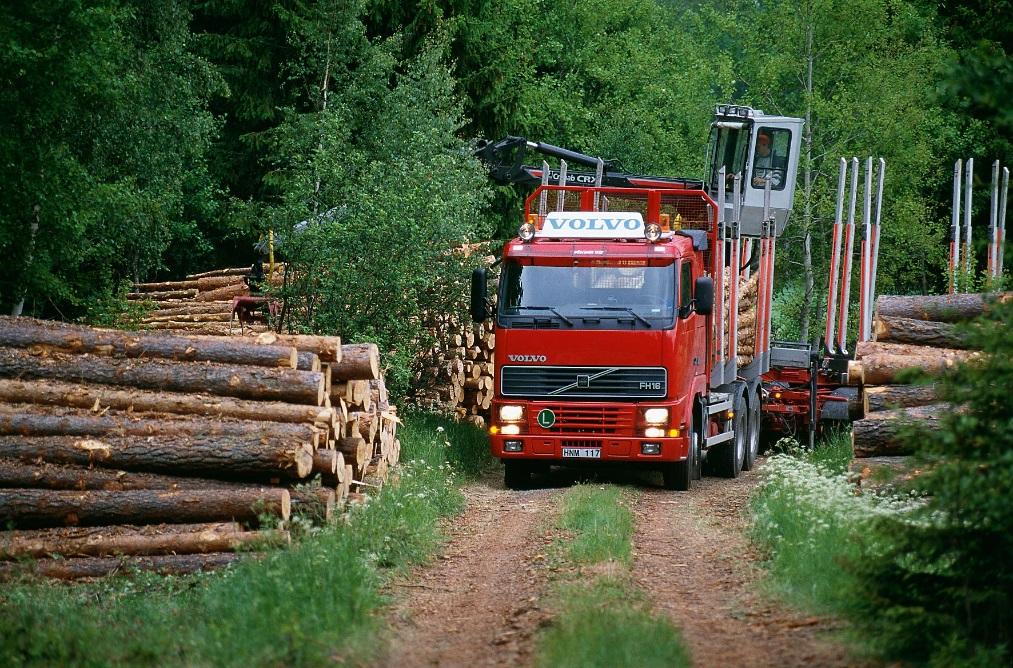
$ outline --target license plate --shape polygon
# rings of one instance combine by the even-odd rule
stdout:
[[[565,458],[592,458],[596,459],[600,458],[601,448],[563,448],[562,455]]]

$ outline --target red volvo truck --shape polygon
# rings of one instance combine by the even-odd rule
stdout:
[[[492,453],[505,463],[505,484],[513,489],[528,486],[532,474],[551,465],[631,463],[660,469],[667,488],[686,490],[701,476],[702,465],[720,476],[733,477],[753,466],[759,450],[765,375],[774,367],[809,369],[814,379],[819,367],[811,346],[772,346],[770,341],[775,247],[791,213],[803,121],[740,106],[719,105],[712,123],[705,180],[628,175],[619,164],[517,136],[480,146],[478,153],[498,181],[533,185],[518,236],[503,247],[496,299],[489,299],[487,269],[476,269],[472,277],[471,311],[474,319],[496,318],[495,392],[489,430]],[[560,159],[559,167],[524,165],[525,151],[535,150]],[[752,299],[749,317],[740,322],[739,297]],[[750,295],[740,295],[749,274],[757,274]],[[571,162],[594,170],[570,171]],[[802,396],[807,407],[816,393]],[[739,341],[749,339],[748,351]]]

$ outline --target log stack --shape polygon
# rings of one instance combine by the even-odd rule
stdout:
[[[419,404],[473,423],[479,427],[484,427],[488,418],[494,391],[495,337],[493,319],[488,319],[480,324],[464,323],[455,315],[442,314],[431,318],[428,332],[436,343],[423,354],[419,362],[420,369],[415,376],[417,390],[415,400]]]
[[[172,573],[203,569],[232,561],[234,547],[287,541],[284,525],[294,513],[327,521],[366,475],[378,476],[398,460],[397,417],[379,374],[378,352],[373,344],[342,345],[337,337],[284,336],[267,333],[254,337],[181,336],[162,332],[125,332],[19,318],[0,318],[0,523],[16,530],[0,533],[0,560],[45,554],[68,556],[66,568],[40,564],[35,571],[61,577],[115,570],[125,564]],[[336,385],[364,382],[369,386],[369,407],[335,398]],[[76,570],[68,564],[80,557],[99,561]]]
[[[151,305],[155,307],[142,317],[139,324],[144,329],[211,335],[227,335],[239,330],[238,324],[232,324],[232,298],[240,296],[250,296],[246,280],[250,267],[221,269],[187,275],[183,280],[152,283],[135,283],[126,299],[139,304]],[[276,264],[268,282],[281,286],[284,266]],[[267,331],[266,325],[254,324],[249,327],[255,332]],[[264,264],[265,277],[270,271],[270,267]]]
[[[911,452],[904,434],[906,425],[916,424],[932,429],[942,414],[956,410],[953,406],[940,401],[936,385],[924,379],[940,377],[961,363],[975,359],[980,353],[971,349],[959,325],[986,313],[992,300],[1009,300],[1010,293],[1000,295],[958,294],[927,296],[882,296],[877,299],[873,327],[875,340],[856,343],[856,360],[849,365],[849,383],[862,388],[862,411],[866,417],[853,422],[852,439],[855,456],[860,458],[905,455]]]

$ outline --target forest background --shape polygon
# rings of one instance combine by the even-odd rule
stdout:
[[[302,271],[291,297],[302,300],[297,328],[375,341],[390,351],[395,383],[408,381],[410,349],[424,332],[420,313],[461,306],[467,269],[446,248],[515,234],[523,193],[492,184],[470,152],[475,139],[520,135],[622,161],[630,172],[697,177],[703,173],[708,125],[716,103],[734,102],[808,119],[793,222],[778,248],[776,328],[780,336],[811,338],[822,315],[838,157],[881,155],[887,162],[878,289],[882,294],[944,290],[952,161],[975,155],[976,227],[986,226],[991,160],[1010,160],[1013,114],[1002,98],[1013,88],[1008,1],[859,0],[727,1],[588,0],[574,5],[536,0],[415,0],[228,1],[57,0],[5,3],[0,10],[0,258],[0,311],[96,322],[120,309],[127,284],[216,267],[248,265],[258,257],[253,246],[273,229],[280,256]],[[983,259],[985,235],[978,232],[979,259]]]

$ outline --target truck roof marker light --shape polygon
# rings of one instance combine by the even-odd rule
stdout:
[[[529,222],[526,222],[519,227],[518,235],[523,242],[530,242],[534,238],[536,231],[536,226]]]
[[[645,237],[649,242],[654,243],[660,240],[662,235],[662,229],[660,225],[654,223],[650,223],[645,228]]]
[[[671,231],[671,215],[668,213],[659,213],[659,222],[663,232]]]

